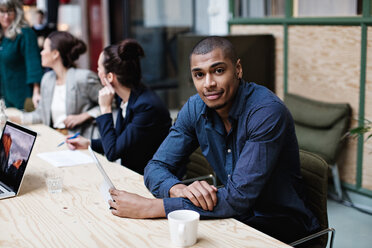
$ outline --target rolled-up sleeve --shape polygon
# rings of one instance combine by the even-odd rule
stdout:
[[[218,201],[213,211],[205,211],[195,206],[188,199],[180,198],[172,198],[164,199],[164,207],[167,214],[172,211],[178,209],[191,209],[200,213],[202,217],[206,218],[210,217],[215,218],[219,218],[234,217],[242,215],[248,215],[269,179],[272,172],[277,164],[277,159],[281,149],[286,133],[287,113],[285,108],[280,102],[257,108],[253,113],[241,118],[246,118],[244,122],[246,129],[238,130],[239,140],[245,140],[243,147],[237,160],[232,175],[228,177],[225,187],[219,189],[217,193]],[[156,168],[153,177],[158,177],[161,170],[161,183],[156,183],[155,178],[151,179],[147,178],[146,184],[152,192],[155,192],[157,197],[165,197],[166,191],[174,181],[170,172],[165,169],[160,165],[149,165],[148,173],[153,172],[152,167]],[[158,158],[169,149],[172,153],[174,148],[165,143]],[[151,163],[156,164],[156,160]]]
[[[145,168],[144,175],[145,184],[155,197],[164,198],[169,197],[169,191],[172,186],[180,182],[180,181],[175,175],[185,162],[193,151],[197,148],[198,144],[194,130],[194,126],[190,120],[192,119],[193,111],[188,101],[178,115],[176,123],[171,127],[170,132],[157,151],[152,159]]]

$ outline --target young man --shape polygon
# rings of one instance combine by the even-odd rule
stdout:
[[[158,199],[148,199],[122,191],[114,190],[110,191],[115,202],[110,202],[113,214],[124,217],[143,218],[165,217],[169,212],[178,209],[191,209],[197,211],[205,218],[224,218],[233,217],[284,242],[290,242],[303,237],[319,228],[317,220],[307,208],[303,200],[303,191],[300,171],[298,147],[292,117],[282,101],[266,88],[252,83],[247,83],[242,80],[242,66],[230,42],[220,37],[208,37],[199,42],[194,48],[190,57],[191,73],[198,95],[192,96],[179,113],[177,120],[169,134],[145,169],[145,184]],[[203,181],[198,181],[188,186],[181,184],[179,179],[175,176],[185,160],[200,145],[203,153],[214,169],[218,177],[225,187],[218,189]]]

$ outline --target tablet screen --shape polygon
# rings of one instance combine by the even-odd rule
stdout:
[[[116,189],[112,182],[108,176],[100,163],[91,147],[89,145],[88,149],[90,152],[95,162],[97,167],[101,173],[105,181],[108,185],[111,189],[112,188]]]

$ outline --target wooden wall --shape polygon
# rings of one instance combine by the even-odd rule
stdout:
[[[372,62],[372,27],[368,27],[368,31],[367,35],[368,39],[367,44],[367,62],[366,75],[365,106],[365,118],[372,121]],[[363,157],[364,155],[363,162],[363,174],[362,172],[363,177],[362,186],[363,188],[372,189],[372,139],[371,139],[365,143]]]
[[[352,126],[356,126],[358,117],[359,105],[360,76],[361,30],[360,26],[289,26],[288,33],[288,92],[323,101],[334,102],[348,102],[352,108]],[[249,34],[266,33],[273,34],[276,39],[276,93],[279,97],[283,98],[283,27],[279,25],[232,25],[231,34]],[[356,170],[357,144],[356,140],[349,139],[338,162],[340,170],[341,181],[356,185]],[[372,144],[372,140],[365,144],[363,168],[363,175],[362,187],[372,191]],[[367,68],[366,97],[365,117],[372,120],[372,66],[370,63]],[[372,27],[368,31],[368,49],[372,50]],[[367,64],[372,58],[372,51],[367,56]]]

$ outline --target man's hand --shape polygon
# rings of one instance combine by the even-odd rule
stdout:
[[[195,206],[200,207],[204,210],[207,211],[207,210],[212,211],[215,206],[216,206],[217,202],[217,187],[210,185],[205,181],[194,181],[191,185],[187,186],[182,184],[177,184],[172,187],[169,192],[171,197],[181,197],[189,199]]]
[[[109,204],[113,209],[111,210],[112,214],[120,217],[137,218],[155,218],[166,217],[162,199],[151,199],[140,196],[136,194],[130,193],[122,190],[110,189],[110,193],[113,201],[109,200]]]
[[[69,129],[71,129],[83,123],[89,119],[92,118],[87,112],[75,115],[68,115],[64,121],[65,127]]]
[[[91,142],[90,141],[90,140],[85,138],[81,136],[76,137],[78,138],[71,139],[67,139],[73,135],[70,135],[66,137],[66,143],[69,149],[73,150],[78,149],[87,149]]]

